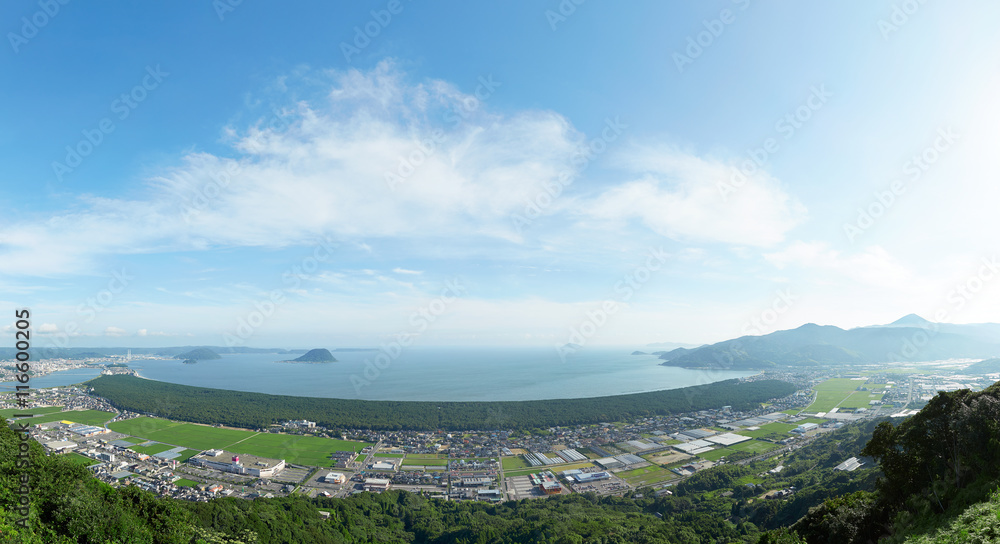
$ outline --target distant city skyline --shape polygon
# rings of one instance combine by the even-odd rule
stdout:
[[[653,342],[708,343],[815,323],[845,328],[888,323],[908,314],[950,323],[1000,322],[1000,219],[994,157],[1000,141],[1000,52],[992,35],[1000,6],[992,2],[875,4],[858,1],[785,6],[736,0],[694,5],[567,3],[433,6],[410,2],[312,6],[307,10],[265,5],[63,5],[47,15],[37,3],[5,4],[0,143],[3,213],[0,229],[0,300],[5,308],[32,308],[33,347],[229,345],[260,347],[365,347],[405,339],[407,346],[512,345],[642,346]],[[0,325],[8,346],[14,329]]]

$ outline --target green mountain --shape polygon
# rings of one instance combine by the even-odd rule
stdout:
[[[953,325],[945,332],[936,324],[924,321],[917,316],[908,316],[894,324],[845,330],[838,327],[807,324],[795,329],[779,331],[761,336],[746,336],[693,349],[679,348],[659,356],[665,361],[662,365],[692,368],[757,369],[847,364],[860,364],[890,361],[912,361],[957,358],[982,358],[1000,355],[1000,333],[993,335],[983,332],[991,330],[985,325]]]
[[[202,348],[197,348],[187,352],[179,354],[174,356],[174,359],[179,359],[184,360],[188,359],[195,360],[204,360],[221,359],[221,356],[209,348]]]
[[[964,372],[970,374],[987,374],[1000,372],[1000,358],[992,358],[975,363],[964,369]]]
[[[808,543],[831,542],[854,544],[873,542],[914,543],[999,542],[1000,538],[1000,445],[1000,381],[979,393],[966,390],[939,393],[919,413],[900,423],[884,421],[877,426],[862,453],[874,459],[882,473],[876,489],[848,494],[826,501],[792,525],[791,529]],[[782,542],[762,539],[761,542]]]
[[[325,362],[336,362],[337,360],[330,351],[324,348],[319,348],[310,350],[301,356],[291,361],[292,362],[324,363]]]

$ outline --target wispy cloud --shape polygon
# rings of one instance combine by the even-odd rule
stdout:
[[[620,223],[635,219],[661,235],[682,241],[711,242],[752,246],[772,246],[784,240],[789,231],[805,219],[806,210],[803,204],[786,192],[778,181],[762,171],[747,177],[742,186],[731,194],[722,194],[718,188],[720,182],[729,183],[735,171],[731,165],[719,160],[703,158],[665,146],[633,148],[619,157],[618,163],[639,174],[638,178],[613,187],[598,195],[587,207],[587,212],[596,219]]]

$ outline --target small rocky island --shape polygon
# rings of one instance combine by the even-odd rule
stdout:
[[[324,348],[319,348],[310,350],[301,356],[295,359],[287,361],[279,361],[282,362],[317,363],[322,363],[337,362],[330,351]]]
[[[184,364],[196,364],[198,361],[194,359],[186,359],[181,363]]]

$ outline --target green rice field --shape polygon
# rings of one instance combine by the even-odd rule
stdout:
[[[20,420],[22,423],[35,424],[65,420],[88,425],[101,426],[106,422],[114,418],[116,414],[108,412],[93,410],[84,410],[78,411],[54,412],[47,414]]]
[[[504,470],[510,470],[523,468],[527,468],[527,463],[519,456],[513,456],[509,457],[501,457],[501,463]]]
[[[638,487],[649,485],[672,479],[677,478],[676,474],[659,466],[654,465],[652,466],[620,472],[615,475],[632,485]]]
[[[14,408],[0,409],[0,417],[9,418],[15,414],[22,414],[20,413],[31,414],[38,416],[61,411],[63,407],[58,406],[56,407],[24,408]]]
[[[855,391],[859,387],[865,387],[869,389],[881,389],[884,384],[866,384],[865,381],[846,378],[832,378],[812,387],[817,393],[817,399],[803,411],[810,412],[827,412],[838,406],[846,408],[869,407],[868,400],[881,399],[881,395],[870,395],[870,391]]]
[[[86,466],[88,466],[102,462],[74,452],[70,452],[72,453],[60,454],[60,458],[72,461],[72,462]]]
[[[753,438],[757,438],[777,433],[779,434],[786,433],[796,428],[798,425],[776,422],[763,425],[757,430],[750,431],[746,430],[735,431],[736,434]]]
[[[142,417],[110,424],[109,428],[116,432],[159,442],[163,445],[184,446],[197,452],[209,449],[222,449],[236,453],[256,455],[261,457],[285,459],[288,463],[318,466],[332,466],[331,453],[335,451],[358,451],[372,444],[307,436],[272,433],[258,433],[253,431],[214,427],[189,423],[176,422],[155,418]],[[159,450],[164,451],[172,446]]]

